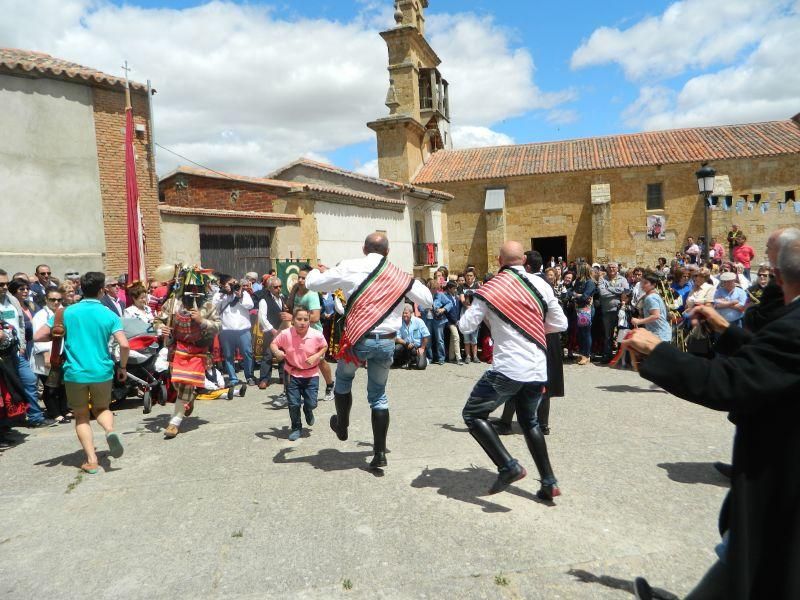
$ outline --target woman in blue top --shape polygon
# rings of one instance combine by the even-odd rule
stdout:
[[[644,317],[631,319],[631,323],[636,326],[644,326],[644,328],[658,336],[663,341],[672,342],[672,328],[668,320],[668,311],[665,303],[657,291],[659,280],[659,276],[649,271],[642,277],[642,288],[646,295],[643,302],[642,313]]]
[[[445,363],[445,357],[444,330],[448,322],[447,315],[448,311],[452,308],[452,302],[447,294],[443,293],[440,288],[437,280],[433,279],[428,279],[427,285],[431,292],[433,299],[433,308],[425,311],[425,323],[432,337],[431,342],[428,346],[427,351],[428,360],[440,365]]]

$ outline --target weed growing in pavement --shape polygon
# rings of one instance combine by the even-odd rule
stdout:
[[[241,529],[238,530],[232,533],[231,537],[234,538],[242,538],[243,536],[243,530]]]
[[[353,584],[351,580],[349,579],[344,579],[342,583],[342,586],[344,590],[350,590],[353,588]]]
[[[71,493],[83,480],[84,475],[83,471],[79,471],[76,476],[74,481],[68,484],[67,488],[65,492],[67,494]]]
[[[494,576],[494,583],[499,586],[504,586],[502,587],[508,586],[510,582],[509,581],[506,577],[501,574],[499,574]]]

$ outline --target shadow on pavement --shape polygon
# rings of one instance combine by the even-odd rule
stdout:
[[[168,425],[172,415],[168,413],[164,413],[156,416],[145,418],[142,423],[145,429],[153,433],[161,433]],[[180,432],[185,433],[193,431],[197,429],[202,425],[210,423],[206,420],[195,417],[184,417],[180,427]]]
[[[79,469],[86,459],[85,454],[82,449],[71,453],[34,463],[37,466],[41,465],[48,467],[65,466]],[[109,459],[110,453],[106,450],[97,452],[98,465],[106,472],[111,472],[121,470],[111,466]]]
[[[440,423],[435,425],[448,431],[460,433],[465,433],[469,431],[467,427],[458,427],[454,425],[445,423]]]
[[[26,438],[30,436],[30,434],[21,432],[12,428],[0,430],[0,454],[24,442]]]
[[[619,393],[667,393],[664,389],[655,389],[648,387],[642,387],[623,384],[619,384],[617,385],[612,385],[596,386],[596,389],[608,392]]]
[[[291,428],[287,425],[282,427],[271,427],[270,431],[256,432],[255,436],[265,440],[271,438],[286,440],[291,432]],[[310,438],[310,431],[304,427],[301,431],[301,438]]]
[[[373,452],[369,451],[351,452],[342,452],[336,449],[322,449],[316,455],[287,457],[293,448],[283,448],[273,457],[273,462],[277,464],[307,463],[316,469],[328,472],[352,469],[359,469],[368,471],[376,476],[380,476],[379,471],[368,468],[366,459],[372,457]]]
[[[510,508],[489,501],[482,498],[496,478],[496,473],[484,468],[472,466],[461,470],[454,470],[443,468],[426,469],[410,483],[413,488],[438,488],[437,493],[448,498],[476,505],[482,508],[483,512],[510,512]],[[541,500],[536,495],[511,485],[504,491],[544,505],[554,505],[552,502]]]
[[[659,463],[657,466],[665,470],[670,480],[682,483],[693,484],[702,483],[726,488],[730,488],[730,481],[716,470],[713,463],[701,462],[678,462],[674,463]]]
[[[632,595],[634,594],[633,583],[634,582],[604,575],[599,576],[584,570],[576,569],[571,569],[566,573],[585,583],[596,583],[614,589],[622,590],[628,592]],[[653,588],[653,597],[662,600],[678,600],[678,596],[664,590]]]

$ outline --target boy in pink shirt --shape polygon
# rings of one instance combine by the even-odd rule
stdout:
[[[307,425],[312,426],[315,422],[313,410],[317,405],[317,398],[319,383],[319,363],[326,352],[328,345],[321,331],[311,328],[309,311],[298,307],[293,314],[292,327],[284,330],[274,338],[270,345],[270,349],[278,361],[285,360],[286,392],[291,422],[291,431],[288,438],[292,442],[300,438],[302,430],[302,424],[300,412],[302,403]]]

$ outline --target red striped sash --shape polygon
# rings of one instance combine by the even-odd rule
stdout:
[[[491,280],[474,292],[474,295],[482,299],[492,311],[522,334],[525,338],[539,346],[545,352],[547,345],[545,334],[544,320],[546,311],[546,305],[540,295],[531,282],[510,267],[503,267]]]
[[[373,271],[363,281],[349,299],[345,311],[345,327],[340,343],[340,348],[336,358],[341,358],[349,362],[359,362],[353,350],[354,345],[378,324],[383,321],[413,285],[413,278],[391,263],[384,257]]]

